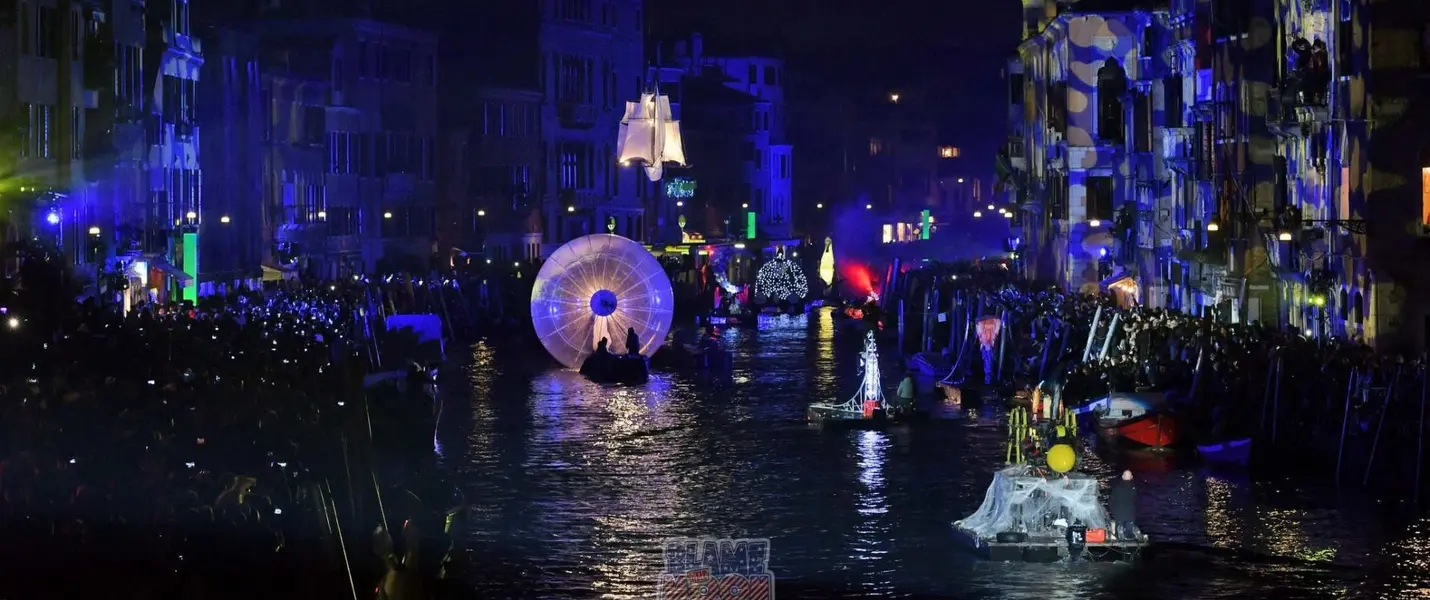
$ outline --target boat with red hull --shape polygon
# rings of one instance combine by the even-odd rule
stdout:
[[[1146,414],[1105,426],[1106,431],[1113,437],[1151,448],[1163,448],[1175,446],[1179,440],[1177,422],[1175,418],[1167,414],[1157,412]]]

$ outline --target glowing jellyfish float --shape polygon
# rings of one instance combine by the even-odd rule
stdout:
[[[535,329],[543,345],[551,355],[568,368],[579,368],[586,357],[592,353],[601,339],[606,338],[613,353],[624,354],[628,327],[635,329],[641,344],[641,353],[648,357],[660,348],[670,330],[673,306],[673,293],[670,281],[658,261],[639,243],[617,235],[595,234],[575,239],[562,246],[547,259],[537,275],[532,293],[531,310]]]

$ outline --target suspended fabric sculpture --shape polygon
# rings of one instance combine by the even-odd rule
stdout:
[[[657,260],[640,243],[612,234],[592,234],[570,241],[551,255],[537,274],[532,293],[531,312],[535,329],[541,342],[551,355],[568,368],[578,368],[595,349],[601,338],[607,338],[610,348],[624,348],[628,329],[634,329],[641,344],[640,353],[648,357],[661,347],[670,330],[674,301],[671,283]]]
[[[805,299],[809,294],[808,279],[797,263],[783,258],[777,258],[763,264],[758,271],[756,278],[757,296],[777,301],[797,301]]]
[[[826,237],[822,254],[818,269],[818,275],[825,285],[829,286],[833,284],[835,275],[835,268],[834,255],[832,245],[832,238]]]
[[[637,163],[642,165],[650,181],[655,182],[662,178],[664,165],[668,163],[678,166],[686,166],[682,140],[678,121],[674,119],[668,96],[653,93],[642,94],[639,101],[626,103],[626,110],[620,123],[617,144],[618,160],[624,164]]]

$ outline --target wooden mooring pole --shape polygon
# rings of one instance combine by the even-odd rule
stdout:
[[[1415,487],[1413,495],[1414,501],[1418,505],[1420,497],[1420,493],[1423,486],[1422,472],[1424,452],[1424,441],[1426,425],[1427,389],[1427,381],[1430,381],[1430,375],[1423,367],[1420,373],[1422,388],[1420,403],[1420,417],[1417,432],[1417,449],[1415,465]]]
[[[1350,406],[1352,396],[1356,386],[1360,374],[1358,369],[1353,369],[1350,374],[1344,403],[1343,420],[1339,438],[1339,446],[1336,465],[1335,480],[1338,485],[1340,484],[1342,471],[1346,436],[1347,432]]]
[[[1362,483],[1363,487],[1368,485],[1383,429],[1390,406],[1392,395],[1396,390],[1402,373],[1401,369],[1397,368],[1396,375],[1387,386],[1382,403],[1382,410],[1373,440]]]

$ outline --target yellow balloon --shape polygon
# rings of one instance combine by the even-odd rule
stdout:
[[[1051,447],[1047,454],[1047,464],[1054,471],[1058,473],[1065,473],[1073,469],[1076,463],[1076,453],[1071,446],[1064,444],[1059,444]]]

